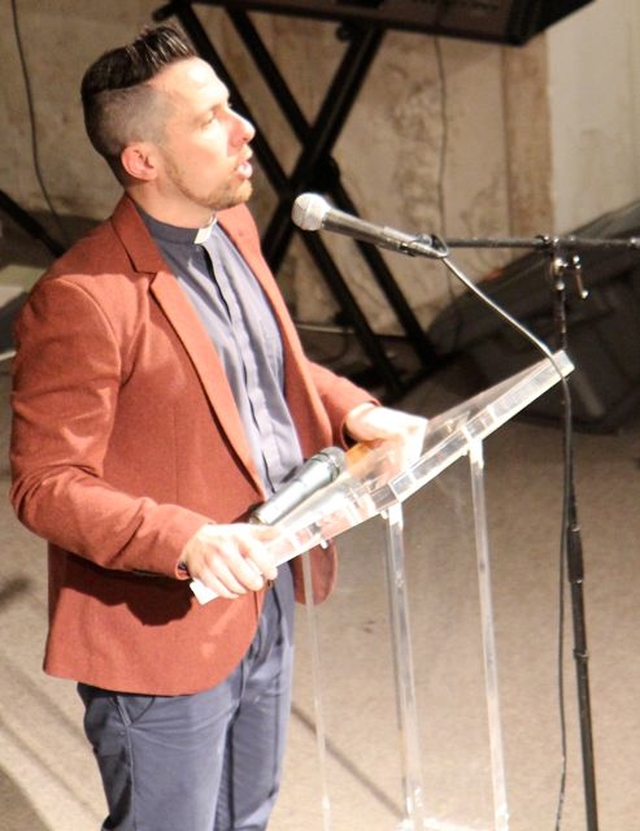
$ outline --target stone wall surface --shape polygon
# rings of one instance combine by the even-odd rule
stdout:
[[[564,231],[636,197],[640,165],[635,134],[640,111],[637,74],[640,21],[632,0],[596,0],[520,48],[388,30],[333,151],[343,183],[363,219],[408,231],[438,234],[446,238],[522,236]],[[64,224],[68,217],[99,218],[108,214],[118,194],[117,185],[84,136],[77,91],[84,68],[104,50],[129,40],[161,5],[143,0],[61,0],[39,4],[3,4],[0,8],[0,59],[3,70],[0,91],[0,188],[26,210],[47,216],[52,205]],[[313,123],[346,49],[334,23],[252,12],[251,17],[309,124]],[[293,170],[301,146],[223,9],[198,3],[194,8],[211,40],[249,104],[254,120],[286,172]],[[339,309],[297,235],[278,274],[289,304],[300,322],[332,322]],[[460,289],[440,263],[383,253],[395,279],[425,327]],[[376,332],[399,332],[398,323],[388,301],[350,240],[322,235]],[[511,251],[452,249],[453,260],[474,280],[514,256]],[[261,170],[256,171],[253,208],[261,228],[265,228],[276,204],[276,194]],[[603,66],[610,94],[601,89],[596,102],[588,86]]]

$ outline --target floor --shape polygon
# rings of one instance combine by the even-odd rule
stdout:
[[[561,551],[563,480],[562,435],[556,419],[545,425],[514,417],[483,442],[490,568],[478,569],[468,459],[462,458],[404,502],[404,581],[409,619],[409,656],[400,662],[392,640],[385,519],[375,517],[340,536],[340,578],[334,596],[311,614],[299,608],[296,678],[285,778],[269,831],[485,831],[640,831],[640,713],[636,692],[640,677],[640,651],[635,648],[640,619],[640,573],[636,556],[640,535],[640,411],[614,433],[574,432],[575,476],[585,579],[570,586]],[[98,775],[82,732],[80,707],[73,684],[47,677],[40,671],[47,616],[44,543],[19,526],[8,505],[9,369],[5,343],[0,336],[0,544],[0,831],[97,831],[105,812]],[[28,287],[50,257],[5,222],[0,273],[0,334],[6,331],[3,310]],[[412,388],[397,405],[432,418],[470,397],[468,367],[455,362]],[[483,636],[494,629],[498,686],[487,696],[483,660]],[[351,350],[331,340],[325,354],[318,333],[303,332],[303,338],[313,337],[318,360],[348,359]],[[576,662],[574,628],[586,629],[588,660]],[[411,730],[400,730],[398,690],[416,693],[403,699]],[[480,612],[480,586],[492,589],[491,615]],[[594,374],[593,389],[611,389],[612,379]],[[394,341],[387,347],[397,353],[403,345]],[[593,762],[584,748],[593,744]]]
[[[403,504],[406,579],[417,728],[408,735],[399,730],[386,571],[385,519],[371,519],[340,536],[341,570],[337,591],[311,616],[299,609],[297,666],[285,782],[270,827],[274,831],[384,831],[422,827],[436,831],[471,829],[630,831],[640,828],[640,708],[637,700],[640,666],[636,637],[639,625],[640,570],[636,558],[640,535],[640,418],[636,417],[614,434],[574,433],[576,491],[584,558],[584,581],[571,591],[561,565],[562,445],[560,428],[513,418],[483,442],[493,610],[499,685],[489,699],[498,703],[508,820],[494,807],[494,784],[500,795],[501,776],[492,776],[481,636],[488,623],[479,612],[479,585],[468,460],[463,457]],[[40,668],[46,625],[46,586],[44,544],[17,525],[4,498],[0,503],[0,532],[3,554],[0,587],[0,824],[1,831],[97,831],[105,811],[96,770],[81,730],[81,710],[72,684],[44,677]],[[432,417],[464,399],[455,365],[416,387],[400,403],[406,409]],[[597,817],[585,795],[585,767],[581,721],[594,746]],[[588,642],[587,678],[578,685],[574,655],[574,623],[584,618]],[[0,376],[0,439],[6,449],[9,435],[7,361]],[[591,693],[591,724],[577,703]],[[0,465],[2,486],[6,494],[9,476],[6,461]],[[406,797],[415,797],[415,808],[407,807]]]

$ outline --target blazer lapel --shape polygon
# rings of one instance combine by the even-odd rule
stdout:
[[[222,429],[235,449],[240,459],[257,483],[259,478],[231,389],[222,365],[214,348],[195,311],[190,305],[174,276],[166,271],[159,271],[152,282],[151,291],[186,349]]]
[[[285,396],[295,423],[304,427],[298,431],[304,454],[309,455],[315,451],[320,436],[331,436],[332,432],[327,413],[318,395],[300,339],[276,280],[263,256],[256,227],[245,204],[222,212],[218,216],[219,222],[241,253],[263,290],[274,314],[280,330],[284,354],[285,386]]]
[[[255,466],[236,403],[221,362],[195,310],[188,300],[174,275],[170,273],[132,203],[125,197],[118,206],[114,215],[114,224],[133,261],[134,267],[150,276],[150,290],[189,355],[201,383],[222,430],[255,483],[261,489],[260,478]]]
[[[266,296],[278,323],[286,355],[292,349],[295,353],[295,358],[298,363],[304,364],[303,355],[296,331],[276,281],[262,254],[259,238],[255,230],[255,226],[245,205],[240,205],[235,208],[219,213],[220,224],[241,253],[245,261],[262,288]]]

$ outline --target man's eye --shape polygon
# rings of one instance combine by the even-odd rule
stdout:
[[[229,102],[215,107],[206,117],[202,124],[205,126],[210,126],[226,115],[234,113],[233,106]]]

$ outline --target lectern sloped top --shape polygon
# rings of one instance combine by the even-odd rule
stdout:
[[[555,385],[575,368],[566,353],[560,350],[550,358],[545,359],[527,368],[454,407],[431,419],[420,459],[404,472],[394,477],[372,494],[380,511],[385,509],[388,501],[403,501],[467,452],[471,442],[481,441],[500,427]]]
[[[469,451],[472,444],[483,440],[568,375],[574,368],[565,352],[559,351],[450,409],[430,419],[421,455],[417,461],[399,474],[390,475],[389,470],[393,462],[388,451],[376,449],[364,454],[331,484],[314,494],[277,524],[282,533],[270,546],[280,564],[317,545],[324,545],[344,532],[390,508],[393,504],[404,501]],[[204,603],[215,596],[195,580],[191,586],[199,600]]]

